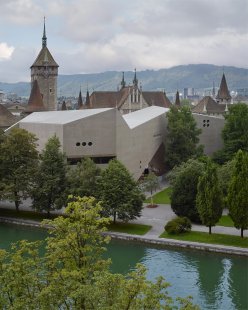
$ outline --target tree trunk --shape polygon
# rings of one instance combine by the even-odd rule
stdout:
[[[211,226],[209,226],[209,234],[213,233],[211,231]]]
[[[113,215],[114,219],[114,225],[116,222],[116,214],[115,210]]]
[[[19,212],[19,204],[18,200],[15,200],[15,207],[17,212]]]
[[[241,228],[241,238],[243,238],[243,228]]]

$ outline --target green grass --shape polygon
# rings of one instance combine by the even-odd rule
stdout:
[[[232,227],[234,227],[234,224],[230,216],[228,215],[223,215],[220,219],[218,223],[215,225],[219,226]]]
[[[151,226],[147,225],[136,224],[126,223],[112,223],[108,226],[108,230],[114,232],[119,232],[123,233],[139,235],[143,235],[147,233],[151,228]]]
[[[171,203],[170,199],[170,195],[172,190],[171,187],[169,187],[159,192],[154,195],[153,196],[153,202],[156,204],[169,204]],[[151,199],[149,198],[148,197],[145,201],[146,203],[150,203]]]
[[[170,235],[166,232],[163,232],[160,236],[160,238],[165,238],[178,240],[196,242],[214,244],[239,247],[248,248],[248,237],[241,238],[240,236],[227,235],[223,234],[213,234],[209,235],[208,233],[202,232],[191,231],[183,234],[177,235]]]
[[[6,217],[22,219],[30,220],[41,221],[44,219],[47,219],[47,214],[45,213],[41,213],[33,211],[24,211],[20,210],[18,213],[16,210],[12,209],[8,209],[0,208],[0,217]],[[58,215],[50,214],[50,219],[54,218]]]

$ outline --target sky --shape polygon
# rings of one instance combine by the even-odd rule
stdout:
[[[47,46],[59,65],[59,74],[93,73],[116,70],[120,71],[153,69],[157,70],[178,65],[204,63],[248,68],[247,56],[248,52],[248,0],[119,0],[0,0],[0,82],[7,82],[30,81],[30,68],[40,50],[44,15],[46,19]]]

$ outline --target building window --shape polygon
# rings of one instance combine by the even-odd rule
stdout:
[[[92,142],[88,142],[88,146],[92,146],[93,143]]]
[[[80,142],[78,142],[77,141],[76,146],[80,146]]]
[[[86,146],[86,142],[82,142],[82,146]]]
[[[203,120],[203,127],[209,127],[210,123],[209,125],[210,121],[211,120]]]
[[[105,156],[101,157],[91,157],[91,158],[94,162],[96,164],[108,164],[110,160],[114,159],[116,157],[114,156]]]

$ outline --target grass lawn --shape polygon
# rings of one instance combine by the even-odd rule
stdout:
[[[170,204],[170,200],[171,188],[169,187],[159,192],[154,195],[153,196],[153,202],[156,204]],[[150,203],[150,198],[149,198],[145,200],[146,203]]]
[[[185,241],[199,242],[203,243],[216,244],[239,247],[248,248],[248,237],[241,238],[240,236],[227,235],[223,234],[213,234],[209,235],[208,233],[202,232],[191,231],[183,234],[177,235],[170,235],[165,232],[160,235],[160,238],[164,238],[180,240]]]
[[[8,209],[0,208],[0,217],[7,217],[23,219],[29,220],[42,221],[42,220],[47,218],[47,214],[45,213],[40,213],[32,211],[22,211],[21,209],[18,213],[16,210],[12,209]],[[56,217],[58,215],[50,214],[50,219],[52,219]]]
[[[229,227],[234,227],[234,224],[230,216],[228,215],[223,215],[220,219],[218,223],[215,225]]]
[[[114,232],[119,232],[123,233],[139,235],[143,235],[147,233],[151,228],[151,226],[147,225],[136,224],[126,223],[112,223],[108,226],[108,230]]]

